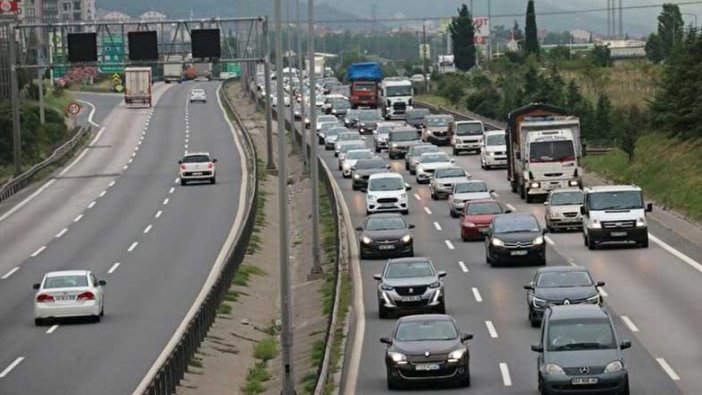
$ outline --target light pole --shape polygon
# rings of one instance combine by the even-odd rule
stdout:
[[[308,69],[310,88],[310,130],[309,134],[310,140],[310,162],[312,205],[312,233],[313,265],[311,271],[311,276],[318,276],[322,271],[319,250],[320,239],[319,234],[319,176],[317,154],[317,143],[314,141],[316,128],[316,111],[312,110],[316,108],[316,84],[315,65],[314,0],[308,0],[308,59],[309,65]],[[305,131],[304,124],[302,130]]]
[[[276,169],[274,160],[273,147],[272,120],[271,95],[272,95],[271,88],[270,57],[270,45],[269,22],[268,17],[265,17],[262,28],[264,51],[264,79],[266,122],[267,148],[267,170],[272,171]]]
[[[305,169],[309,170],[309,166],[305,138],[306,133],[305,116],[305,98],[303,81],[304,81],[303,67],[304,63],[304,57],[302,53],[302,37],[303,31],[301,26],[300,9],[300,0],[296,0],[296,23],[297,45],[297,51],[298,67],[300,74],[300,122],[301,138],[303,150],[303,156],[302,154]],[[291,122],[294,130],[294,117]],[[310,145],[314,144],[313,140]]]
[[[292,126],[290,131],[292,140],[292,145],[293,151],[296,151],[297,144],[296,135],[294,124],[295,124],[294,103],[295,102],[293,81],[294,75],[292,72],[293,66],[293,53],[292,32],[295,30],[291,29],[292,14],[291,16],[290,4],[292,0],[286,1],[287,7],[287,33],[288,63],[288,68],[290,76],[289,83],[289,90],[290,116],[290,125]],[[300,142],[300,149],[304,145]]]

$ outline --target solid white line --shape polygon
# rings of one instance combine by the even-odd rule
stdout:
[[[158,210],[156,214],[155,213],[155,218],[159,218],[162,214],[162,210]]]
[[[18,267],[16,267],[7,272],[7,273],[0,278],[3,280],[4,280],[10,277],[11,276],[20,269],[19,265]]]
[[[31,254],[31,257],[35,257],[42,253],[46,248],[46,246],[41,246],[43,247],[38,248],[35,252]]]
[[[482,302],[483,300],[481,295],[479,291],[476,287],[472,287],[472,292],[476,302]]]
[[[513,211],[513,212],[516,211],[516,208],[510,204],[506,204],[507,208]]]
[[[96,204],[96,201],[92,201],[87,207],[88,209],[92,209]]]
[[[52,334],[57,328],[58,330],[59,325],[54,325],[50,327],[46,332],[46,334]]]
[[[662,368],[668,375],[671,379],[675,381],[679,381],[681,379],[680,378],[677,374],[667,362],[664,358],[656,358],[656,360]]]
[[[445,240],[445,243],[448,249],[450,250],[454,250],[455,248],[451,241],[449,240]]]
[[[64,228],[58,233],[57,233],[55,237],[58,238],[62,237],[68,230],[68,228]]]
[[[133,242],[128,249],[128,252],[132,252],[138,245],[140,243],[136,242]]]
[[[167,205],[169,201],[169,198],[166,198],[165,200],[164,198],[163,205]]]
[[[598,288],[598,290],[601,296],[603,297],[607,297],[609,296],[607,292],[602,288],[600,288],[602,287]]]
[[[546,241],[549,245],[553,245],[555,244],[553,240],[548,236],[544,236],[544,240],[546,240]]]
[[[107,273],[110,274],[114,273],[120,265],[120,262],[117,262],[111,266]]]
[[[465,265],[463,261],[459,261],[458,264],[463,272],[469,272],[469,270],[467,266]]]
[[[622,321],[623,321],[630,330],[635,333],[640,331],[639,330],[638,327],[634,324],[628,316],[621,316]]]
[[[433,224],[437,231],[441,231],[442,229],[439,223],[438,222],[434,222]]]
[[[87,101],[77,99],[78,102],[84,103],[91,107],[91,111],[88,117],[88,122],[92,125],[96,127],[100,127],[101,126],[93,121],[93,117],[96,111],[96,109],[95,105]]]
[[[173,187],[169,190],[169,194],[170,194],[174,193],[175,189],[175,187]]]
[[[700,272],[702,272],[702,265],[686,255],[677,250],[663,241],[654,236],[649,233],[649,238],[654,242],[681,260]]]
[[[104,190],[99,194],[99,197],[104,197],[106,194],[107,192],[108,191]]]
[[[577,266],[577,264],[576,264],[574,259],[573,258],[569,258],[568,261],[568,263],[572,266]]]
[[[416,193],[415,192],[414,196],[416,200],[420,201],[422,200],[420,195]]]
[[[25,357],[19,357],[1,372],[0,373],[0,378],[4,378],[5,377],[18,365],[23,361]]]
[[[108,186],[109,187],[111,187],[115,185],[116,181],[113,180]]]
[[[499,337],[494,325],[492,321],[488,320],[486,320],[485,323],[491,338],[497,338]]]
[[[512,386],[512,382],[507,363],[501,362],[499,364],[499,368],[501,373],[504,386],[508,386],[506,387]]]
[[[152,228],[152,225],[151,224],[149,225],[144,229],[143,233],[145,234],[149,233]]]
[[[78,222],[83,218],[83,214],[79,214],[76,218],[74,218],[73,222],[76,223],[74,222]]]
[[[424,211],[429,215],[433,214],[432,213],[432,212],[428,207],[424,207]]]

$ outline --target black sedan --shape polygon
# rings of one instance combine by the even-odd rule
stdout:
[[[493,218],[485,240],[487,262],[494,267],[502,263],[529,262],[545,265],[546,261],[545,243],[543,235],[549,231],[542,229],[534,214],[512,213],[497,216]]]
[[[601,304],[602,300],[598,288],[604,286],[604,282],[594,282],[586,268],[577,266],[559,266],[542,268],[537,271],[532,282],[524,286],[527,291],[528,317],[533,328],[539,326],[546,308],[550,305]]]
[[[389,257],[414,256],[413,241],[413,237],[410,231],[414,226],[407,223],[401,214],[397,213],[382,213],[368,216],[363,225],[355,229],[360,232],[360,253],[361,259],[366,259],[376,257]]]
[[[359,133],[364,134],[371,134],[376,128],[378,122],[385,121],[381,114],[379,110],[370,109],[368,110],[361,110],[359,114],[357,124]]]
[[[407,383],[415,383],[421,381],[450,381],[464,387],[470,386],[469,350],[466,344],[474,335],[461,333],[452,317],[447,315],[413,315],[401,318],[397,321],[391,338],[384,337],[379,340],[387,345],[385,356],[388,389],[396,389]]]
[[[405,313],[403,312],[429,311],[442,314],[446,312],[444,285],[442,279],[446,276],[446,272],[441,271],[437,272],[429,258],[399,258],[390,260],[386,263],[383,273],[374,275],[374,279],[378,280],[378,306],[379,318],[387,318],[391,312]]]
[[[352,180],[352,190],[363,190],[367,188],[369,177],[374,174],[386,172],[391,167],[383,158],[375,158],[373,159],[364,159],[358,160],[352,168],[352,172],[351,176]]]

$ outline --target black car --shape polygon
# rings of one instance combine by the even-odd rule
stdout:
[[[374,131],[377,126],[378,122],[384,121],[382,115],[379,110],[372,109],[368,110],[363,109],[359,111],[357,124],[359,133],[364,134],[370,134]]]
[[[413,315],[400,318],[396,323],[391,338],[385,337],[380,339],[381,343],[386,344],[385,361],[387,373],[387,389],[396,389],[407,383],[415,383],[421,381],[450,381],[464,387],[470,386],[469,349],[465,342],[473,338],[472,334],[461,333],[458,328],[454,319],[449,315]]]
[[[545,243],[543,235],[547,233],[547,229],[542,229],[534,214],[512,213],[495,216],[492,221],[487,233],[486,241],[486,254],[487,262],[493,266],[509,262],[531,262],[546,265]]]
[[[339,98],[332,101],[329,110],[329,114],[334,115],[340,118],[346,115],[347,111],[352,107],[348,99],[343,98]]]
[[[406,111],[406,120],[407,124],[421,131],[425,116],[431,115],[430,109],[425,108],[414,108]]]
[[[355,229],[361,233],[359,237],[360,241],[360,255],[361,259],[366,259],[374,257],[385,257],[414,256],[413,243],[413,234],[409,231],[415,227],[407,223],[401,214],[397,213],[382,213],[368,216],[362,225]]]
[[[629,395],[629,386],[628,373],[624,362],[622,350],[632,347],[629,340],[619,341],[610,314],[598,305],[577,305],[575,306],[550,306],[545,313],[539,343],[531,346],[532,350],[539,353],[537,361],[538,385],[540,393],[546,395],[569,394],[594,394]]]
[[[446,272],[436,271],[431,260],[427,258],[419,257],[415,258],[400,258],[388,260],[384,268],[383,273],[374,275],[374,279],[379,280],[378,291],[379,318],[386,318],[392,312],[404,313],[402,312],[430,311],[441,314],[446,314],[444,285],[441,279],[446,276]]]
[[[604,282],[594,282],[586,268],[577,266],[558,266],[539,269],[534,276],[534,280],[524,287],[527,291],[528,317],[533,328],[539,326],[544,312],[549,305],[601,304],[602,300],[598,288],[604,286]]]
[[[353,128],[357,127],[357,125],[361,110],[357,109],[349,109],[346,114],[344,118],[344,126],[348,128]]]
[[[352,180],[352,190],[363,190],[367,188],[369,177],[374,174],[386,172],[391,167],[383,158],[375,158],[373,159],[364,159],[358,160],[352,168],[352,172],[351,176]]]

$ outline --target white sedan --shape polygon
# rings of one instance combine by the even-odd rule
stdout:
[[[191,90],[189,99],[191,104],[192,103],[196,101],[206,102],[207,99],[205,90],[203,89],[196,88]]]
[[[343,178],[350,178],[353,168],[358,160],[363,159],[371,159],[375,157],[374,153],[369,149],[361,149],[357,150],[349,150],[343,160],[339,160],[339,167],[342,172]]]
[[[106,282],[102,280],[98,281],[96,277],[92,272],[84,270],[72,270],[70,271],[58,271],[45,274],[41,283],[35,284],[33,288],[37,290],[34,300],[35,325],[40,326],[48,319],[72,317],[90,317],[97,322],[104,315]]]
[[[433,174],[438,168],[449,167],[454,163],[454,159],[449,157],[448,153],[440,152],[434,152],[432,153],[424,153],[419,157],[417,166],[416,167],[416,180],[418,184],[428,184],[430,181]]]
[[[196,152],[186,154],[183,159],[178,161],[181,185],[185,185],[191,181],[208,181],[212,184],[216,184],[216,169],[215,164],[218,160],[216,158],[212,158],[208,152]]]

